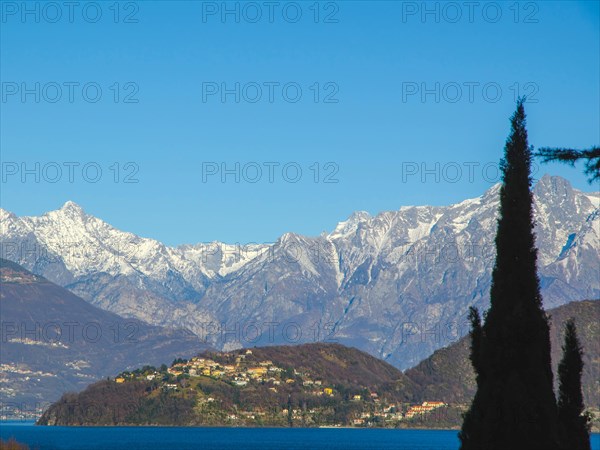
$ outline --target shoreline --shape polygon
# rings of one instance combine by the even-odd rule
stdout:
[[[307,427],[298,426],[294,427],[270,425],[264,426],[244,426],[212,425],[176,425],[154,424],[143,424],[139,425],[131,424],[113,424],[109,425],[95,424],[67,425],[42,425],[33,420],[17,420],[6,420],[3,424],[20,424],[44,428],[62,427],[69,428],[211,428],[234,429],[300,429],[304,430],[315,429],[342,429],[371,430],[418,430],[441,431],[459,431],[461,427],[360,427],[341,425],[326,425]]]
[[[72,425],[39,425],[36,420],[10,419],[0,420],[0,424],[7,425],[14,425],[33,426],[41,428],[53,428],[57,427],[72,428],[185,428],[218,428],[230,430],[231,429],[291,429],[303,430],[318,429],[343,429],[366,430],[408,430],[439,431],[459,431],[461,427],[362,427],[326,425],[310,427],[261,426],[238,426],[216,425],[174,425],[154,424],[134,425],[130,424],[114,425],[100,425],[94,424]],[[590,435],[600,435],[600,428],[595,428],[590,431]]]
[[[44,428],[53,428],[57,427],[70,428],[185,428],[195,428],[236,429],[273,429],[306,430],[317,429],[372,430],[403,430],[416,431],[420,430],[425,431],[459,431],[461,427],[363,427],[341,426],[326,425],[311,427],[255,426],[237,426],[215,425],[166,425],[156,424],[134,425],[129,424],[119,425],[95,425],[91,424],[77,425],[38,425],[34,420],[6,420],[1,422],[5,425],[15,425],[19,424]],[[600,429],[591,430],[591,435],[600,435]]]

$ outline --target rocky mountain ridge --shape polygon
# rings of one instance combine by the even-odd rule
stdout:
[[[404,370],[467,333],[466,312],[471,304],[486,309],[494,257],[494,244],[499,188],[496,184],[480,197],[448,206],[415,206],[373,215],[359,211],[330,231],[314,238],[287,232],[273,244],[231,245],[218,242],[170,247],[157,241],[121,231],[88,214],[72,202],[39,217],[19,217],[0,209],[0,254],[61,285],[99,307],[127,317],[134,317],[153,324],[189,328],[215,347],[227,350],[254,345],[333,341],[360,348]],[[575,300],[599,297],[600,283],[597,269],[600,265],[600,195],[574,190],[565,179],[545,175],[534,187],[536,227],[540,279],[546,309]]]

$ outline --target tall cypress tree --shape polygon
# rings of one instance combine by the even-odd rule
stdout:
[[[493,271],[490,298],[491,305],[485,316],[484,324],[472,332],[472,359],[477,376],[478,388],[470,409],[466,415],[460,435],[462,450],[553,450],[558,449],[557,410],[553,387],[548,319],[543,309],[536,266],[537,252],[535,245],[530,171],[531,150],[528,144],[523,100],[518,100],[516,112],[511,118],[511,131],[505,146],[505,156],[501,163],[503,182],[500,193],[500,211],[495,242],[496,248],[496,259]]]
[[[581,378],[583,367],[583,352],[578,339],[575,322],[571,319],[566,323],[563,351],[563,356],[558,368],[559,382],[558,417],[562,440],[566,448],[573,450],[590,450],[589,417],[583,414],[584,406],[582,391]]]

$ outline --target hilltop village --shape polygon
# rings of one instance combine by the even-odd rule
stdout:
[[[261,360],[255,357],[251,348],[233,355],[229,353],[216,353],[214,357],[198,356],[188,360],[176,359],[169,368],[164,365],[160,368],[147,367],[131,372],[122,372],[112,381],[117,384],[140,382],[148,382],[152,390],[173,396],[186,398],[191,395],[196,397],[196,411],[202,423],[213,424],[217,423],[235,426],[272,425],[324,426],[383,427],[412,426],[420,419],[427,419],[437,411],[444,411],[448,405],[440,401],[426,401],[416,404],[394,401],[388,392],[347,386],[315,374],[289,367],[281,367],[269,360]],[[239,394],[260,393],[244,400]]]

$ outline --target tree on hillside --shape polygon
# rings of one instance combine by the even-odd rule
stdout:
[[[471,352],[470,359],[477,375],[477,382],[484,375],[481,366],[480,360],[481,356],[480,351],[480,346],[482,335],[481,319],[478,310],[472,306],[469,311],[469,320],[471,324]]]
[[[291,395],[288,394],[288,398],[287,407],[288,411],[287,416],[288,426],[291,427],[293,426],[293,405]]]
[[[472,306],[469,311],[469,318],[471,325],[471,330],[470,334],[471,342],[471,346],[470,359],[476,375],[476,382],[477,388],[474,400],[470,408],[465,414],[463,420],[463,424],[460,436],[464,448],[474,448],[472,447],[466,447],[468,439],[468,443],[482,442],[482,438],[480,424],[478,420],[480,416],[478,411],[481,401],[478,397],[480,392],[480,388],[483,384],[484,372],[481,362],[481,341],[483,333],[479,311]]]
[[[566,447],[573,450],[590,450],[589,417],[583,414],[584,406],[582,391],[581,378],[583,367],[583,352],[578,339],[575,322],[571,318],[566,324],[562,359],[558,367],[559,382],[558,413],[559,427],[561,434],[561,438]]]
[[[478,315],[472,312],[471,317],[474,328],[472,334],[472,359],[478,382],[477,391],[459,434],[462,450],[543,450],[558,450],[557,410],[553,387],[548,319],[543,309],[536,266],[537,252],[535,245],[530,171],[531,150],[528,144],[523,100],[518,100],[516,112],[511,118],[511,131],[505,146],[505,156],[502,162],[503,183],[500,193],[500,211],[495,242],[496,248],[496,259],[493,271],[490,298],[491,305],[485,316],[484,324],[480,326]]]
[[[556,161],[567,163],[574,166],[577,161],[584,161],[584,173],[588,176],[588,180],[590,184],[595,181],[600,181],[600,147],[595,146],[589,149],[581,150],[566,148],[553,148],[545,147],[539,149],[535,156],[541,157],[544,163]]]

